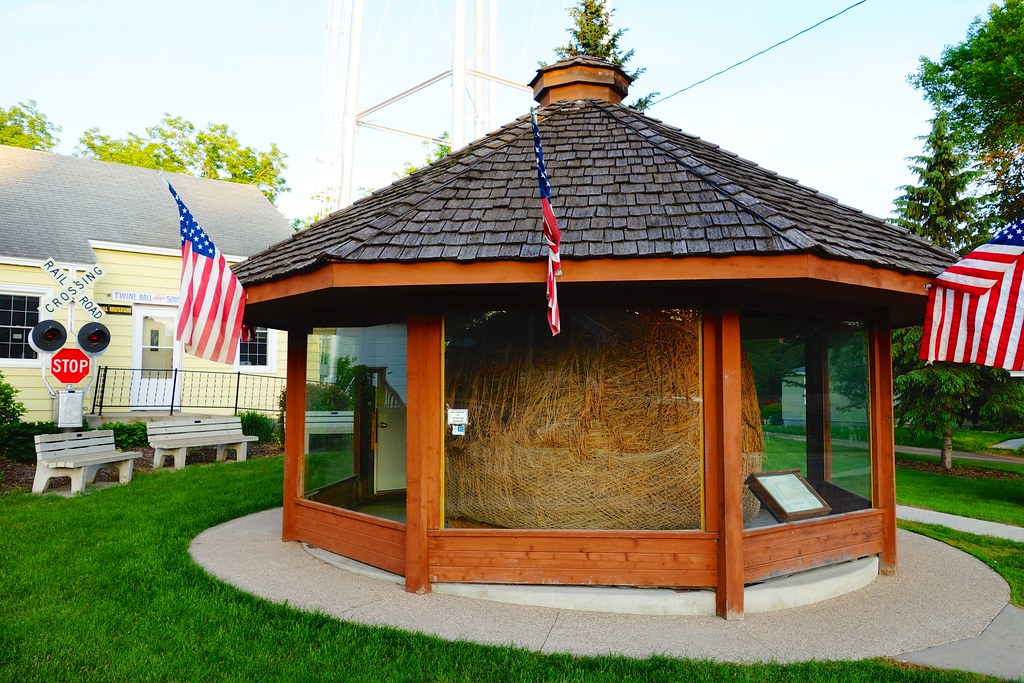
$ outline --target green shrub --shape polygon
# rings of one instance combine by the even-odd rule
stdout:
[[[369,373],[362,372],[349,380],[348,387],[338,384],[317,383],[311,382],[306,384],[306,410],[311,411],[322,411],[353,410],[354,402],[350,393],[354,391],[353,382],[360,381],[365,383],[369,381]],[[278,430],[279,438],[283,443],[285,430],[284,418],[286,401],[286,391],[282,390],[279,396],[278,405],[279,409],[278,422]]]
[[[124,451],[149,446],[147,428],[145,422],[126,423],[118,422],[100,424],[99,430],[113,430],[115,447],[119,450]]]
[[[353,400],[341,385],[334,384],[307,383],[307,410],[314,411],[352,410]]]
[[[260,443],[272,443],[277,441],[276,430],[276,421],[270,417],[254,411],[248,411],[239,414],[243,433],[250,436],[257,436]]]
[[[764,405],[761,409],[761,415],[762,419],[766,424],[773,425],[780,425],[783,423],[782,414],[782,407],[781,403],[774,402]]]
[[[25,411],[24,405],[20,402],[15,400],[18,390],[4,380],[3,372],[0,372],[0,425],[7,425],[18,422]]]
[[[0,453],[9,459],[32,464],[36,463],[34,436],[41,434],[54,434],[60,431],[54,422],[14,422],[10,424],[0,425]]]

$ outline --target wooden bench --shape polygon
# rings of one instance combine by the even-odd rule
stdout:
[[[113,430],[95,430],[69,433],[35,435],[37,463],[32,493],[43,493],[53,477],[70,476],[72,493],[84,493],[85,484],[94,482],[98,470],[105,466],[117,466],[120,483],[131,482],[134,459],[142,455],[137,452],[118,452],[115,447]]]
[[[152,422],[147,425],[149,443],[154,449],[153,469],[162,468],[166,456],[174,456],[174,469],[179,470],[185,467],[187,449],[192,447],[217,446],[216,461],[225,461],[228,449],[235,451],[237,461],[245,461],[247,456],[247,442],[259,440],[257,436],[247,436],[242,433],[240,418],[236,416],[229,417],[179,418]]]
[[[354,411],[307,411],[305,418],[305,452],[309,452],[310,434],[353,434]]]

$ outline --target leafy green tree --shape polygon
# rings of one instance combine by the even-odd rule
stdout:
[[[916,433],[941,437],[940,463],[948,471],[952,466],[952,437],[954,429],[969,421],[981,421],[990,426],[1001,429],[1018,429],[1024,417],[1024,386],[1003,370],[976,365],[938,362],[926,366],[918,357],[922,331],[920,326],[894,330],[892,343],[894,370],[895,409],[898,423]]]
[[[952,437],[954,429],[970,420],[984,419],[990,422],[1007,423],[1014,409],[1024,408],[1024,403],[1018,400],[1021,394],[1011,388],[1013,381],[1005,371],[972,364],[925,363],[918,358],[922,329],[918,326],[893,332],[895,411],[898,422],[915,432],[941,437],[940,463],[948,470],[952,465]],[[924,154],[910,158],[915,163],[910,166],[920,184],[901,187],[903,194],[895,202],[895,222],[943,247],[965,253],[987,239],[986,223],[978,218],[982,201],[973,194],[982,173],[971,168],[970,155],[957,145],[949,114],[941,109],[932,121],[931,132],[922,138],[925,143]]]
[[[948,112],[940,111],[931,121],[931,130],[928,135],[919,137],[924,143],[924,153],[909,158],[913,163],[909,168],[917,178],[919,185],[904,185],[900,189],[904,193],[895,200],[895,222],[918,235],[930,238],[938,246],[962,253],[977,245],[980,238],[977,224],[980,201],[972,192],[982,172],[971,167],[970,155],[958,149],[951,135]]]
[[[987,19],[978,18],[971,25],[963,42],[945,48],[937,62],[923,56],[918,72],[911,77],[911,82],[924,92],[936,110],[949,110],[951,127],[984,166],[987,180],[995,187],[998,195],[997,212],[1006,220],[1024,217],[1024,57],[1024,0],[1006,0],[1003,5],[992,3]]]
[[[566,30],[572,37],[568,44],[554,48],[556,54],[561,60],[581,56],[588,56],[607,61],[626,71],[626,65],[633,57],[635,50],[622,51],[618,42],[628,29],[612,30],[612,17],[614,10],[608,7],[607,0],[579,0],[579,4],[567,9],[575,25]],[[647,108],[659,93],[654,92],[639,98],[629,106],[642,111]],[[639,68],[626,74],[634,81],[644,72],[645,68]]]
[[[45,115],[38,111],[36,100],[28,100],[11,106],[7,109],[0,108],[0,144],[10,146],[43,151],[52,151],[59,143],[58,135],[62,128],[51,123]]]
[[[410,175],[424,166],[429,165],[447,157],[451,151],[451,146],[442,142],[424,142],[423,146],[429,150],[422,165],[416,165],[410,162],[406,162],[403,167],[401,174],[395,173],[392,175],[397,179]],[[438,140],[446,141],[450,139],[450,133],[445,130],[438,138]]]
[[[206,129],[198,130],[192,122],[166,113],[160,124],[146,129],[145,135],[130,133],[126,138],[118,139],[102,134],[97,127],[87,130],[80,140],[75,154],[89,158],[246,184],[256,185],[272,203],[280,194],[289,190],[282,174],[287,167],[284,160],[288,157],[272,142],[269,151],[260,151],[240,143],[235,132],[225,124],[209,124]]]

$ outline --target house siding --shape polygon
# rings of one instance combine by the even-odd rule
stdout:
[[[160,306],[124,300],[124,294],[176,296],[179,291],[180,257],[134,251],[96,248],[93,252],[105,275],[84,293],[98,304],[117,304],[134,308],[141,306],[176,313],[177,305]],[[56,419],[53,403],[42,381],[40,360],[0,360],[0,368],[6,381],[18,390],[17,399],[26,406],[24,421],[47,421]],[[227,365],[198,358],[182,352],[179,368],[188,371],[233,372],[283,376],[286,360],[287,336],[284,331],[273,331],[267,369],[252,369]],[[110,331],[111,341],[106,351],[96,360],[95,367],[132,368],[133,315],[107,314],[100,320]],[[39,266],[4,264],[0,263],[0,291],[36,293],[28,290],[38,290],[42,306],[57,286]],[[234,390],[225,385],[206,396],[210,404],[226,407],[194,409],[185,408],[185,412],[217,414],[232,414],[235,399]],[[66,306],[53,315],[40,308],[40,320],[52,318],[68,326],[68,315]],[[74,325],[76,329],[93,318],[76,305],[74,315]],[[90,390],[85,399],[86,414],[90,412],[94,392]],[[105,410],[109,414],[127,411],[127,406]],[[68,345],[77,345],[72,339]]]
[[[15,399],[25,405],[26,412],[22,420],[47,421],[51,419],[51,400],[40,376],[41,363],[38,359],[28,360],[0,358],[0,371],[4,376],[4,380],[19,390]],[[0,292],[19,294],[37,295],[41,297],[41,303],[53,294],[56,284],[39,267],[5,264],[0,266]]]

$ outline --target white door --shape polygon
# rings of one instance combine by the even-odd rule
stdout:
[[[386,381],[384,371],[376,375],[376,446],[374,462],[374,493],[406,489],[406,406],[399,395]]]
[[[170,410],[173,393],[175,402],[179,402],[181,377],[175,381],[174,368],[180,368],[181,345],[174,338],[176,309],[152,307],[134,306],[133,312],[132,357],[132,375],[130,399],[133,409],[143,410],[152,409]]]

